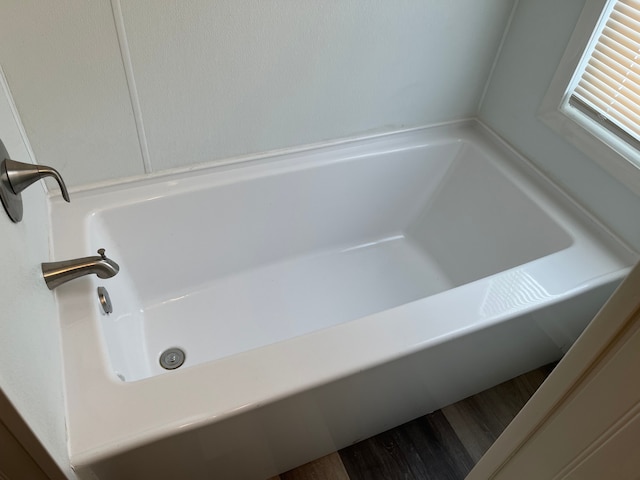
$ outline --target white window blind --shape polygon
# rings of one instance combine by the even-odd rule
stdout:
[[[609,11],[608,17],[601,25],[601,29],[582,72],[570,96],[569,103],[629,143],[640,148],[640,0],[617,0]]]

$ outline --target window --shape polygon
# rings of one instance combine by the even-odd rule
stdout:
[[[635,192],[640,195],[640,0],[588,0],[559,67],[540,109],[540,117],[548,124]]]
[[[580,110],[592,119],[637,148],[640,147],[640,1],[632,0],[619,0],[611,2],[603,17],[594,39],[577,73],[575,83],[569,92],[567,102],[572,106]]]

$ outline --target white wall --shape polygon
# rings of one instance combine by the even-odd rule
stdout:
[[[66,445],[59,324],[54,296],[45,286],[39,263],[49,260],[49,217],[46,197],[43,187],[37,184],[23,192],[24,218],[20,224],[13,224],[0,206],[0,313],[0,387],[59,465],[71,477]],[[6,90],[0,76],[0,136],[9,154],[15,160],[28,162],[32,161],[12,112]]]
[[[544,97],[584,5],[585,0],[538,0],[532,1],[520,0],[480,111],[480,118],[495,130],[523,154],[545,171],[581,203],[635,248],[640,250],[640,198],[633,193],[536,118],[537,112]]]
[[[474,116],[514,0],[350,0],[273,0],[265,3],[253,0],[114,0],[110,2],[5,0],[0,6],[0,57],[38,160],[58,168],[70,185],[123,177],[251,153],[345,137]]]

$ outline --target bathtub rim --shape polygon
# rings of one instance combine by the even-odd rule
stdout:
[[[119,437],[95,435],[96,427],[88,426],[83,430],[77,426],[83,421],[70,421],[77,416],[69,406],[69,382],[73,383],[74,395],[79,392],[86,399],[78,402],[102,402],[100,404],[117,405],[123,401],[119,396],[120,392],[139,386],[143,381],[149,384],[165,382],[166,374],[134,382],[117,382],[105,374],[103,357],[106,352],[95,355],[96,347],[100,352],[101,346],[95,342],[100,338],[99,326],[96,322],[100,319],[94,317],[91,322],[83,321],[67,323],[65,319],[61,319],[63,341],[70,342],[86,341],[87,338],[91,339],[94,357],[88,359],[88,364],[82,367],[87,376],[98,375],[99,386],[94,384],[91,388],[83,388],[83,384],[72,362],[68,362],[68,356],[63,349],[67,403],[67,414],[69,430],[69,450],[72,464],[77,466],[88,465],[97,461],[114,456],[118,453],[171,435],[176,430],[183,431],[211,423],[238,413],[264,404],[264,391],[262,403],[259,399],[249,403],[235,402],[237,408],[228,408],[220,415],[198,415],[177,418],[172,423],[160,422],[155,425],[147,424],[148,428],[140,430],[134,435],[124,433]],[[336,379],[386,361],[418,351],[436,340],[440,341],[508,320],[509,316],[503,317],[499,316],[490,321],[451,332],[447,335],[432,338],[427,341],[415,343],[411,349],[404,349],[395,357],[377,358],[377,363],[368,363],[362,359],[359,365],[353,365],[349,373],[343,368],[332,376],[329,372],[325,372],[325,377],[316,377],[314,382],[308,382],[304,385],[298,384],[295,390],[281,389],[279,394],[268,396],[270,402]],[[539,186],[546,190],[552,190],[555,197],[559,195],[572,204],[572,208],[576,208],[592,223],[597,234],[617,242],[621,249],[625,249],[623,243],[599,222],[578,205],[564,192],[545,182],[540,182]],[[462,122],[428,131],[431,135],[438,130],[448,129],[451,138],[464,134],[468,135],[472,132],[477,135],[478,125],[491,137],[499,138],[485,126],[476,122]],[[573,295],[584,289],[593,288],[621,278],[627,273],[630,267],[626,266],[573,287]],[[214,371],[210,364],[235,362],[241,357],[247,358],[255,355],[256,351],[250,351],[189,368],[196,372]],[[65,293],[66,298],[58,298],[61,314],[63,309],[78,302],[83,303],[88,283],[77,289],[77,294],[69,295],[68,289]],[[520,159],[520,167],[546,179],[533,165],[500,140],[491,144],[511,152]],[[328,335],[335,329],[343,329],[344,325],[337,326],[274,344],[280,349],[283,342],[292,342],[299,343],[300,338],[318,339],[310,337],[321,334]],[[403,131],[396,137],[389,136],[392,140],[403,142],[407,135],[423,132],[427,129],[413,129],[408,133]],[[504,273],[504,272],[455,288],[460,289],[469,285],[477,287]],[[86,195],[116,190],[120,187],[109,186],[86,192]],[[362,323],[371,321],[371,317],[383,317],[389,315],[390,310],[354,321]],[[225,168],[233,169],[245,165],[235,163],[221,167],[213,165],[212,169]],[[139,184],[156,183],[158,178],[140,180]],[[85,314],[92,315],[92,310],[85,305]],[[421,299],[397,308],[426,300]],[[189,176],[189,172],[183,172],[178,176]],[[630,256],[636,254],[626,246]],[[544,257],[529,263],[539,262],[548,257]],[[161,178],[173,178],[170,173]],[[273,160],[270,156],[266,161],[266,165]],[[276,348],[271,345],[259,349]],[[82,352],[78,350],[79,358],[83,357]],[[309,378],[302,374],[295,377]],[[129,188],[132,184],[127,184],[123,188]],[[565,251],[561,251],[551,255],[558,255]],[[107,418],[109,413],[101,412]],[[194,377],[197,373],[192,373],[189,377]],[[117,412],[117,408],[112,408],[112,412]],[[190,370],[185,369],[182,374]],[[523,314],[524,310],[517,313]]]
[[[562,203],[582,220],[594,225],[593,231],[601,237],[618,245],[633,256],[640,256],[639,252],[582,204],[556,181],[477,117],[468,118],[368,135],[348,138],[218,160],[189,167],[171,169],[122,179],[95,183],[69,188],[69,192],[83,204],[76,202],[66,203],[58,189],[49,193],[49,212],[52,219],[59,209],[62,216],[87,218],[105,210],[128,204],[131,200],[113,203],[104,208],[102,200],[123,191],[139,190],[132,201],[139,202],[154,199],[145,190],[161,183],[168,191],[167,196],[200,189],[194,186],[197,176],[222,173],[232,173],[248,167],[257,169],[261,172],[274,166],[279,169],[288,169],[297,166],[311,164],[339,155],[339,161],[383,153],[390,153],[400,150],[450,143],[462,143],[466,140],[478,141],[477,145],[483,150],[487,145],[514,160],[514,167],[557,202]],[[62,242],[55,242],[56,230],[60,234],[62,230],[53,225],[49,243],[51,252],[56,252],[56,247],[65,246]],[[74,223],[66,223],[64,228],[73,227],[77,233],[86,225],[76,223],[74,228]],[[171,190],[176,184],[180,185],[177,189]]]
[[[341,138],[254,153],[242,154],[222,159],[218,159],[183,167],[177,167],[115,179],[100,181],[67,187],[69,193],[74,195],[93,195],[97,192],[105,192],[114,189],[128,188],[158,182],[168,178],[183,178],[188,177],[195,173],[206,173],[211,170],[230,169],[240,166],[257,164],[292,156],[299,157],[306,154],[315,154],[320,152],[348,149],[353,146],[357,147],[366,144],[383,144],[404,135],[411,136],[419,132],[439,130],[443,132],[475,125],[484,125],[478,117],[466,117],[424,125],[420,125],[404,128],[394,128],[368,133],[361,133]],[[48,189],[50,199],[58,201],[62,199],[61,191],[52,184],[53,189]]]
[[[401,351],[396,348],[393,354],[381,356],[377,353],[374,360],[364,359],[346,369],[342,366],[325,372],[323,376],[317,376],[311,381],[299,382],[292,388],[283,388],[271,382],[270,387],[276,394],[267,395],[263,390],[258,398],[244,402],[227,402],[233,404],[217,414],[200,413],[187,417],[174,418],[169,422],[159,422],[133,434],[125,433],[119,436],[95,435],[95,427],[82,428],[86,436],[82,439],[76,437],[72,443],[71,435],[78,432],[78,428],[69,429],[69,450],[70,462],[74,468],[81,468],[114,457],[123,452],[181,433],[198,429],[243,413],[347,377],[358,373],[413,354],[423,349],[451,341],[463,336],[498,325],[544,307],[550,307],[570,298],[560,297],[545,304],[538,304],[533,307],[503,314],[476,324],[460,327],[415,343]],[[344,334],[345,325],[353,325],[361,328],[364,322],[370,323],[373,317],[379,317],[379,322],[395,311],[426,299],[422,299],[398,307],[352,321],[248,351],[189,367],[180,373],[191,378],[182,382],[196,385],[194,378],[203,373],[207,377],[220,373],[228,366],[234,369],[236,362],[242,362],[244,370],[250,372],[264,368],[266,363],[263,358],[251,365],[251,358],[262,354],[267,350],[278,350],[280,364],[285,364],[281,357],[291,356],[289,349],[301,351],[305,348],[301,343],[322,341],[319,337],[329,336],[338,331]],[[159,375],[132,382],[120,382],[104,368],[98,386],[101,392],[113,395],[112,400],[125,390],[141,387],[150,390],[154,388],[153,384],[170,381],[167,375]],[[632,268],[626,267],[577,287],[571,292],[572,296],[622,280]],[[87,395],[84,391],[82,395],[102,402],[109,399],[109,395]],[[92,322],[91,327],[94,336],[99,336],[98,325]],[[99,409],[93,413],[99,416],[109,414]],[[306,372],[297,373],[296,378],[306,378]],[[105,362],[94,362],[93,366],[103,367]],[[477,287],[481,281],[456,288],[471,286]],[[247,400],[248,395],[235,394]],[[90,443],[86,441],[90,437],[94,439]],[[81,421],[86,426],[91,422]],[[105,352],[95,358],[105,356]],[[211,364],[215,364],[215,373]],[[208,398],[213,402],[215,398]]]

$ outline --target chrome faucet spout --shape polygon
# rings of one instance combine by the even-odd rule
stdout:
[[[65,283],[76,278],[90,274],[94,274],[103,279],[111,278],[119,272],[119,267],[117,263],[106,257],[104,249],[98,249],[99,256],[92,256],[56,262],[42,263],[43,276],[48,288],[52,290]]]

